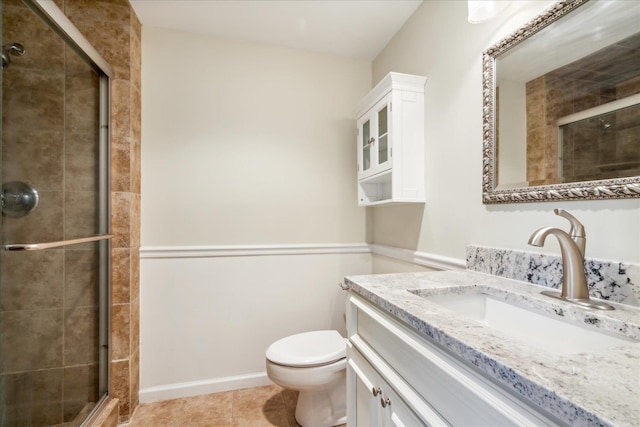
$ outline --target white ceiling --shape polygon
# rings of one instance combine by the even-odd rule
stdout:
[[[422,2],[422,0],[130,0],[143,26],[168,28],[227,38],[264,43],[372,61]]]

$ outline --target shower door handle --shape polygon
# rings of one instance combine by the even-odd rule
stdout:
[[[66,246],[84,243],[93,242],[110,239],[114,237],[114,234],[105,234],[101,235],[93,236],[82,238],[72,239],[68,240],[42,243],[28,244],[10,244],[2,246],[2,249],[9,251],[35,251]]]

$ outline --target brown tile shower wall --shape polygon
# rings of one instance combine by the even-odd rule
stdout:
[[[110,386],[111,395],[120,401],[120,422],[126,421],[138,404],[139,374],[139,263],[140,231],[140,158],[141,122],[141,24],[127,0],[64,0],[64,12],[114,69],[115,77],[112,81],[111,174],[112,230],[117,236],[112,240],[111,349],[112,354]]]
[[[550,75],[545,75],[526,83],[527,126],[527,180],[530,185],[543,185],[559,183],[558,166],[558,139],[557,122],[559,118],[574,113],[574,98],[573,94],[574,88],[572,82]]]
[[[593,81],[576,79],[556,75],[552,72],[527,82],[526,87],[527,122],[527,179],[530,185],[542,185],[559,183],[558,146],[558,119],[565,116],[623,98],[640,92],[640,77],[635,77],[608,88],[602,88],[602,84]],[[640,169],[616,171],[594,172],[594,165],[605,163],[615,163],[617,159],[631,159],[640,160],[637,150],[637,142],[640,138],[640,120],[638,110],[633,111],[627,110],[615,113],[613,120],[619,130],[603,137],[600,131],[600,123],[596,120],[591,123],[581,124],[578,128],[570,130],[563,138],[563,176],[569,181],[615,178],[619,176],[637,175]]]
[[[28,243],[54,241],[95,234],[94,208],[96,196],[94,174],[84,173],[95,168],[95,131],[98,117],[93,98],[97,95],[98,79],[33,12],[20,1],[3,1],[2,25],[3,41],[24,43],[27,54],[18,58],[3,71],[2,182],[18,180],[31,183],[40,193],[40,206],[31,214],[23,218],[2,217],[5,242]],[[97,254],[93,245],[77,246],[38,252],[2,253],[2,289],[0,313],[2,360],[0,371],[3,410],[2,425],[50,425],[70,421],[97,401],[97,307],[95,302]]]
[[[547,173],[545,160],[546,156],[545,151],[548,145],[546,141],[546,125],[545,80],[543,76],[526,83],[526,109],[527,123],[526,127],[527,133],[527,152],[526,150],[527,180],[530,185],[541,185],[545,180]]]
[[[640,150],[638,150],[638,141],[640,141],[640,108],[626,109],[616,113],[616,123],[620,130],[616,134],[617,153],[619,157],[631,160],[640,161]],[[616,97],[618,99],[640,93],[640,75],[616,86]],[[633,169],[628,169],[624,171],[625,175],[630,176],[640,175],[640,163]]]

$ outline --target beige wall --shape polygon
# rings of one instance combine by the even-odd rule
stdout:
[[[481,201],[482,152],[482,82],[481,63],[482,51],[508,34],[548,6],[550,2],[514,2],[502,15],[485,24],[473,25],[467,22],[466,1],[429,1],[423,3],[400,31],[373,62],[373,84],[390,71],[426,75],[429,79],[425,87],[426,201],[425,206],[403,206],[374,210],[372,235],[375,243],[388,244],[435,254],[464,259],[466,246],[471,243],[507,248],[535,250],[527,244],[529,236],[536,228],[544,226],[559,226],[566,229],[568,225],[564,219],[554,216],[552,209],[561,207],[570,211],[585,224],[588,236],[587,256],[607,259],[636,262],[640,261],[640,200],[586,201],[497,205],[483,205]],[[559,253],[557,243],[549,240],[542,252]]]
[[[373,265],[372,274],[381,274],[393,272],[394,273],[418,272],[427,271],[432,271],[434,270],[417,264],[399,260],[380,255],[373,255],[372,257]]]
[[[526,141],[527,133],[526,127],[527,119],[525,111],[526,107],[525,84],[503,79],[499,83],[497,104],[500,105],[500,115],[497,119],[499,142],[497,174],[498,185],[521,184],[526,181],[526,145],[517,142]]]
[[[356,188],[355,105],[371,88],[371,64],[367,62],[163,29],[143,27],[143,169],[141,291],[141,401],[151,401],[266,384],[264,352],[270,343],[287,335],[317,329],[344,329],[345,294],[337,285],[345,275],[371,273],[371,254],[353,251],[350,242],[365,247],[366,210],[357,207]],[[153,251],[159,246],[169,250],[158,257]],[[193,257],[193,249],[206,249]]]
[[[220,39],[170,30],[145,27],[143,57],[144,102],[143,117],[145,141],[143,151],[143,246],[364,242],[365,212],[356,206],[354,109],[356,104],[370,89],[370,63],[276,47]]]

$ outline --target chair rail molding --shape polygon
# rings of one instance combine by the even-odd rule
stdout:
[[[438,270],[462,270],[466,269],[466,260],[431,253],[416,251],[408,249],[376,244],[369,245],[373,254],[379,255],[403,261]]]
[[[241,245],[199,246],[145,246],[140,249],[140,259],[185,258],[204,258],[227,257],[254,256],[292,255],[333,254],[345,254],[368,253],[379,255],[430,268],[441,270],[460,270],[466,268],[466,260],[441,255],[379,244],[357,243],[336,243],[332,244],[294,244],[272,245]]]
[[[202,258],[225,257],[252,256],[291,255],[330,254],[340,254],[371,253],[371,248],[369,244],[363,243],[338,243],[334,244],[294,244],[272,245],[236,245],[204,246],[145,246],[140,248],[140,256],[145,259],[162,258]]]

